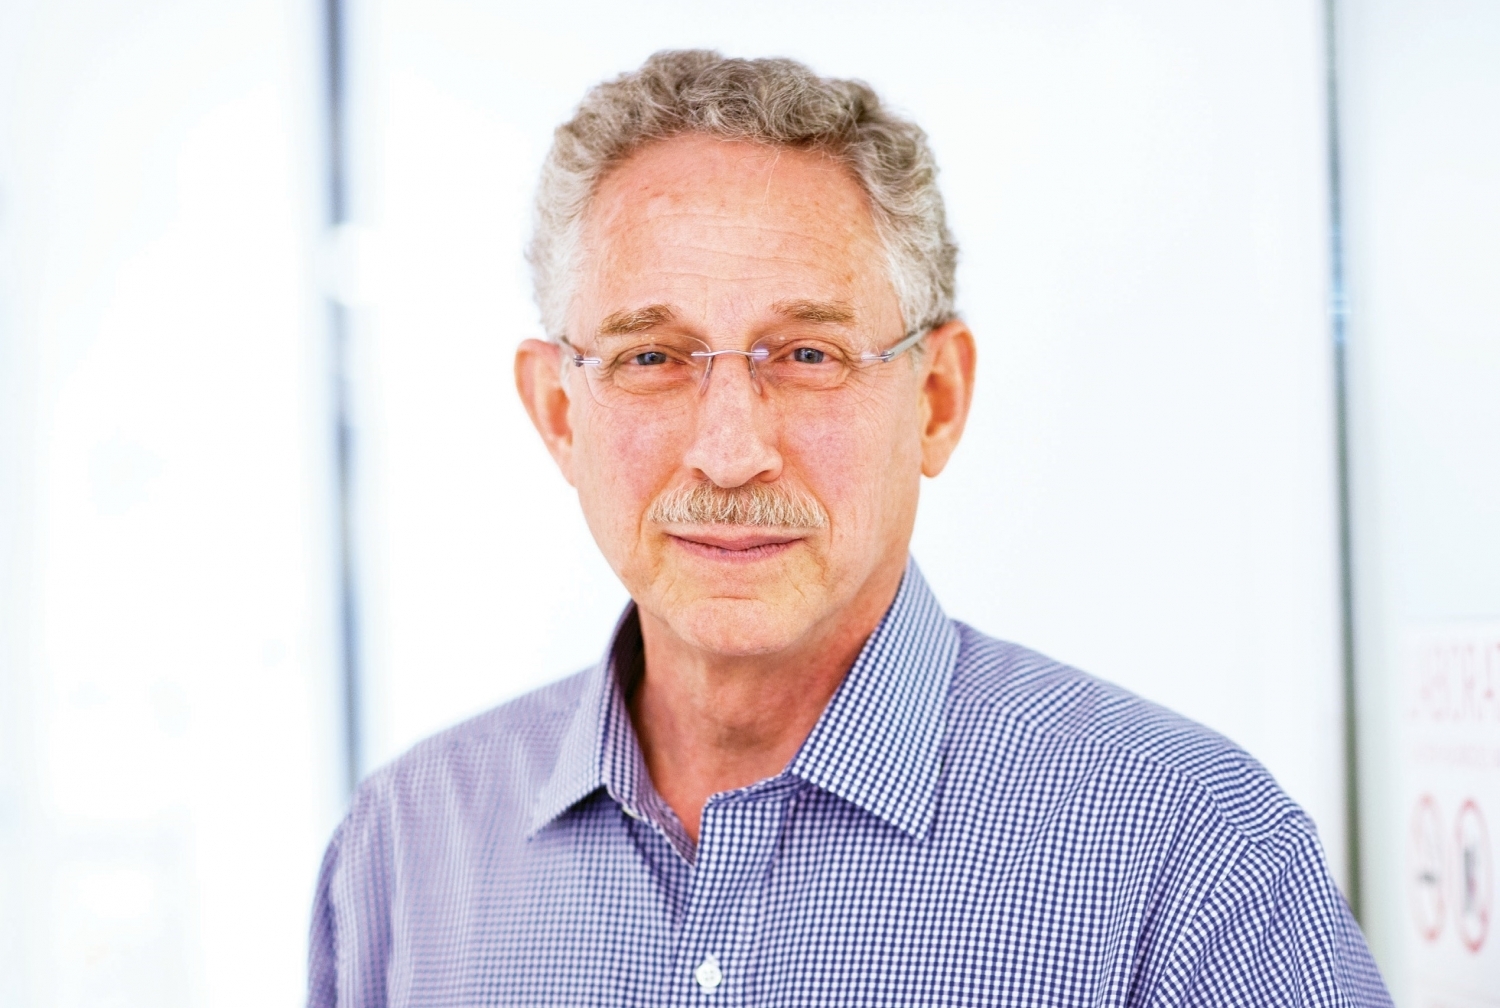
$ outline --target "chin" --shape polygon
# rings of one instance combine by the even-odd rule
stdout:
[[[788,611],[788,603],[777,605],[760,599],[708,598],[689,603],[667,618],[678,636],[702,650],[727,657],[750,657],[778,652],[790,647],[811,628],[804,600],[787,600],[802,611]]]

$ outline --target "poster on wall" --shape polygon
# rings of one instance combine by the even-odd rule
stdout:
[[[1406,636],[1403,657],[1402,735],[1407,842],[1404,874],[1408,920],[1405,934],[1415,982],[1416,1008],[1475,1008],[1500,1004],[1500,922],[1497,918],[1496,842],[1500,837],[1500,621],[1440,624],[1416,628]]]

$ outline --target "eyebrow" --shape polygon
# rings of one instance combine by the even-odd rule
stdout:
[[[854,321],[855,315],[851,306],[844,302],[834,301],[821,301],[796,300],[778,303],[772,307],[777,313],[797,321],[812,323],[849,323]]]
[[[599,325],[598,332],[599,336],[616,336],[627,335],[655,328],[670,322],[676,318],[676,311],[667,304],[654,304],[642,308],[617,311],[605,317]],[[852,307],[845,302],[835,301],[794,300],[775,303],[772,307],[776,313],[792,320],[810,323],[828,323],[841,324],[853,322],[855,317]]]
[[[617,311],[609,315],[600,323],[598,334],[602,336],[627,335],[659,326],[671,321],[676,317],[676,313],[670,306],[663,304],[654,304],[643,308]]]

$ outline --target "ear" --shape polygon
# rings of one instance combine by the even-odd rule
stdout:
[[[969,413],[975,379],[976,349],[973,335],[965,323],[955,319],[933,330],[926,339],[922,371],[922,471],[925,476],[934,477],[941,473],[961,438]]]
[[[526,411],[565,478],[573,484],[571,468],[574,431],[570,411],[571,402],[562,380],[562,348],[554,343],[529,338],[518,347],[515,362],[515,377],[517,389]]]

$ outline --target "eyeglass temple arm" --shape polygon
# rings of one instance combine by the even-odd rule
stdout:
[[[868,361],[878,360],[883,363],[887,363],[912,347],[927,335],[930,330],[926,329],[920,329],[913,332],[896,344],[882,352],[861,354],[861,359]]]
[[[568,349],[574,351],[571,360],[575,367],[581,367],[585,365],[590,365],[597,366],[602,364],[602,359],[595,357],[585,357],[577,349],[566,337],[557,337],[557,342]]]

